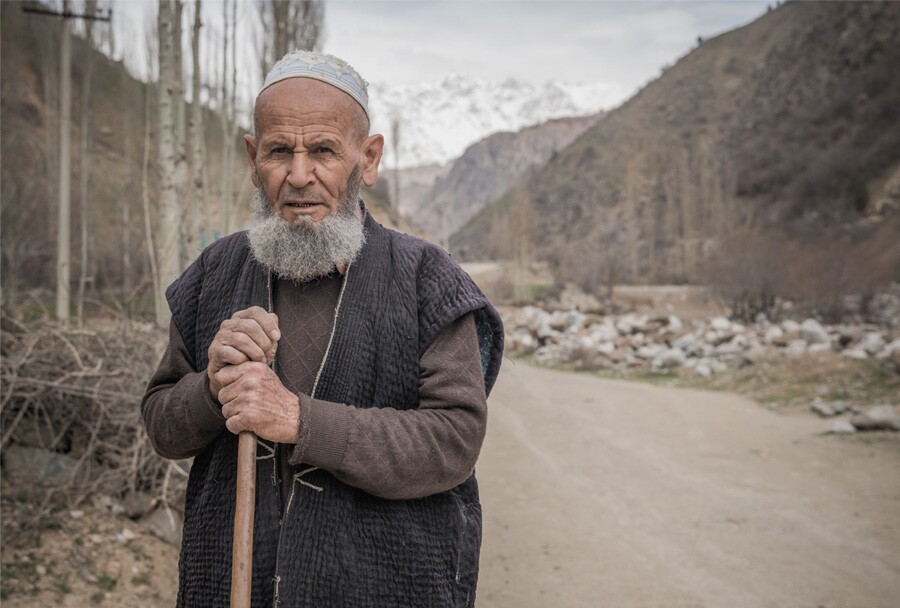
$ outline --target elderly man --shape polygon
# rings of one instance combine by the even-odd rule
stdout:
[[[252,590],[253,606],[378,607],[454,607],[474,604],[481,534],[481,512],[473,469],[485,434],[486,398],[498,373],[502,351],[502,325],[494,309],[468,276],[440,249],[424,241],[383,228],[367,212],[359,196],[360,184],[375,185],[384,142],[382,135],[369,135],[366,85],[345,62],[325,54],[293,52],[271,70],[255,103],[254,136],[245,136],[254,193],[252,229],[223,238],[207,248],[166,293],[172,312],[170,343],[142,403],[142,412],[153,447],[168,459],[195,456],[187,490],[178,600],[180,606],[224,606],[229,598],[237,433],[248,429],[257,435],[257,488]]]

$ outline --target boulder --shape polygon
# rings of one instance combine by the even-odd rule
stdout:
[[[177,511],[171,508],[167,509],[161,506],[156,509],[139,521],[147,526],[154,535],[166,542],[180,548],[181,540],[181,534],[183,522],[183,516]]]
[[[888,405],[880,405],[869,408],[865,413],[852,417],[851,422],[856,429],[862,431],[883,430],[900,431],[900,414],[895,407]]]
[[[819,416],[825,418],[830,418],[836,415],[837,413],[831,406],[817,397],[810,406],[810,409]]]
[[[710,325],[711,329],[720,332],[727,332],[731,330],[731,322],[727,319],[723,317],[717,317],[711,320]]]
[[[685,362],[686,356],[680,349],[671,348],[669,349],[665,349],[654,357],[651,366],[655,369],[665,369],[679,367]]]
[[[690,333],[682,336],[672,341],[671,346],[686,352],[690,352],[696,345],[698,341],[697,337]]]
[[[799,333],[801,325],[795,321],[789,319],[782,322],[781,326],[782,330],[786,333]]]
[[[856,348],[863,350],[870,355],[875,355],[884,348],[885,344],[884,338],[881,333],[871,332],[864,335],[856,346]]]
[[[820,323],[814,319],[805,319],[800,327],[800,337],[809,344],[820,343],[830,343],[830,337],[828,333]]]
[[[853,359],[864,360],[868,358],[868,353],[861,349],[854,348],[845,350],[840,353],[845,356]]]
[[[848,421],[844,419],[840,419],[832,422],[825,433],[832,434],[851,434],[856,432],[856,427]]]
[[[156,502],[154,498],[143,492],[129,490],[126,494],[122,502],[124,513],[129,519],[138,519],[146,514],[155,506]]]
[[[641,359],[648,360],[654,359],[662,353],[667,350],[665,346],[654,344],[642,346],[636,350],[636,356]]]
[[[15,445],[11,445],[3,451],[3,461],[5,474],[20,485],[34,485],[42,487],[62,487],[70,484],[79,487],[87,484],[91,478],[91,461],[87,460],[79,466],[79,461],[75,458],[38,448]]]

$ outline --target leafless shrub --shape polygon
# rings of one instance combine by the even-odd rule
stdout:
[[[794,315],[815,316],[830,322],[842,321],[847,313],[845,302],[848,296],[856,296],[865,305],[875,293],[893,280],[900,254],[899,247],[875,249],[875,243],[868,241],[858,243],[839,236],[828,239],[806,240],[774,232],[741,231],[724,238],[712,258],[708,276],[713,290],[731,306],[733,317],[750,322],[761,312],[771,318],[779,316],[779,302],[791,301]]]
[[[158,361],[165,337],[162,332],[133,325],[116,324],[93,330],[67,331],[53,325],[37,323],[25,325],[5,315],[2,319],[2,364],[0,368],[0,420],[2,424],[2,448],[6,450],[13,445],[31,445],[66,457],[74,466],[67,478],[13,490],[26,491],[37,507],[28,509],[33,517],[26,521],[4,521],[4,534],[14,534],[39,521],[49,512],[63,505],[71,509],[96,493],[120,499],[129,491],[145,492],[166,506],[177,501],[178,489],[172,478],[183,484],[186,463],[171,463],[156,455],[149,442],[140,417],[140,401],[147,382]],[[5,472],[4,482],[8,485],[28,476]]]

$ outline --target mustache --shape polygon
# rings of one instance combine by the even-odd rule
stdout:
[[[326,203],[325,198],[321,193],[316,192],[314,186],[309,186],[301,188],[294,187],[287,184],[278,194],[278,202],[280,203],[285,200],[296,199],[303,199],[322,203]]]

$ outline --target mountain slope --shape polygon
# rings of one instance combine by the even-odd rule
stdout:
[[[500,253],[488,241],[518,205],[534,208],[536,253],[550,258],[564,250],[578,250],[616,265],[620,275],[634,280],[684,279],[698,272],[730,234],[740,230],[788,230],[795,235],[825,235],[839,229],[862,231],[894,212],[900,200],[900,80],[895,77],[900,60],[900,3],[823,3],[789,2],[746,26],[703,43],[555,157],[527,183],[528,197],[505,195],[461,230],[450,243],[462,256],[479,257]]]
[[[429,193],[418,198],[406,212],[413,222],[442,240],[456,231],[488,204],[499,197],[515,182],[529,177],[556,153],[567,146],[600,119],[601,115],[593,116],[557,119],[516,132],[496,133],[472,145],[454,162],[448,176],[437,179]]]

